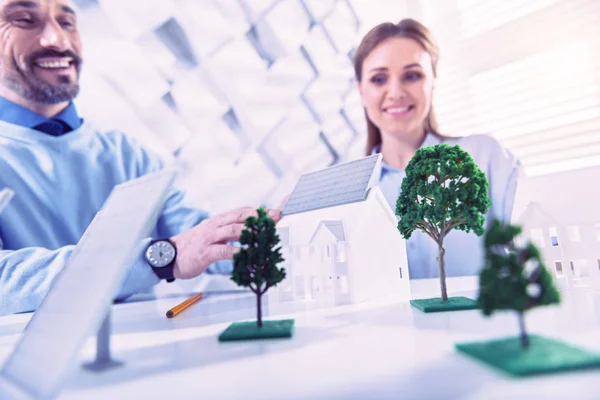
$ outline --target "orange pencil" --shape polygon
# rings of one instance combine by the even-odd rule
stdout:
[[[172,318],[188,308],[192,305],[201,300],[203,296],[203,293],[199,293],[189,298],[183,302],[174,307],[167,311],[166,315],[168,318]]]

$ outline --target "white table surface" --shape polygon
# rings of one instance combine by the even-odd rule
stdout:
[[[404,303],[385,299],[358,305],[319,309],[305,303],[295,303],[275,308],[264,306],[266,318],[295,318],[297,325],[292,339],[219,343],[216,336],[233,321],[255,318],[255,297],[251,294],[234,294],[208,297],[173,319],[167,319],[164,312],[186,298],[169,296],[161,299],[118,304],[113,307],[113,354],[125,363],[124,367],[96,374],[76,367],[59,398],[65,399],[390,399],[600,399],[600,369],[526,378],[513,378],[454,351],[454,343],[517,334],[518,324],[513,312],[504,312],[485,319],[478,310],[444,313],[424,314]],[[528,313],[526,319],[529,332],[554,337],[600,353],[600,292],[589,290],[564,292],[561,306],[544,307]],[[0,364],[7,358],[31,315],[24,314],[0,317]],[[413,298],[432,297],[440,294],[438,280],[412,281]],[[448,283],[450,293],[474,296],[476,279],[472,278],[449,278]],[[233,288],[226,279],[216,278],[208,284],[207,290]],[[94,341],[90,340],[81,354],[82,362],[93,358]]]

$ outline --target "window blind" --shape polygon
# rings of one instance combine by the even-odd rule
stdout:
[[[534,176],[600,165],[600,0],[533,0],[525,2],[518,0],[434,0],[420,3],[420,18],[431,30],[440,45],[441,53],[434,103],[442,132],[452,137],[481,133],[491,134],[522,160],[527,175]]]

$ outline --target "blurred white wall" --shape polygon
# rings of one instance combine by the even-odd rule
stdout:
[[[276,204],[290,191],[302,173],[330,165],[350,156],[353,148],[360,148],[362,122],[356,112],[361,109],[354,86],[350,53],[356,43],[360,25],[350,0],[77,0],[85,58],[81,96],[76,100],[83,116],[103,128],[118,128],[137,138],[161,153],[175,155],[182,171],[181,182],[198,205],[213,212],[243,205]]]
[[[442,48],[435,103],[443,134],[452,135],[490,133],[521,158],[530,176],[600,165],[600,0],[589,0],[319,0],[74,0],[79,12],[85,59],[81,94],[77,102],[83,116],[103,128],[123,130],[159,152],[175,155],[182,170],[181,182],[196,203],[212,213],[243,205],[276,204],[292,189],[300,174],[363,155],[365,131],[363,112],[354,82],[351,53],[364,33],[378,23],[414,17],[428,25]]]

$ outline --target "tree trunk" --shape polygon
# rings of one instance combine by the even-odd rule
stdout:
[[[526,331],[524,319],[523,312],[519,312],[518,314],[519,322],[520,333],[521,345],[523,349],[527,349],[529,346],[529,339]]]
[[[262,327],[263,326],[262,321],[262,317],[261,300],[262,294],[258,293],[257,296],[257,323],[258,327]]]
[[[443,243],[439,241],[438,246],[438,256],[437,261],[438,261],[440,277],[441,293],[441,298],[444,303],[448,300],[446,282],[445,266],[444,261],[445,250],[443,247]]]

